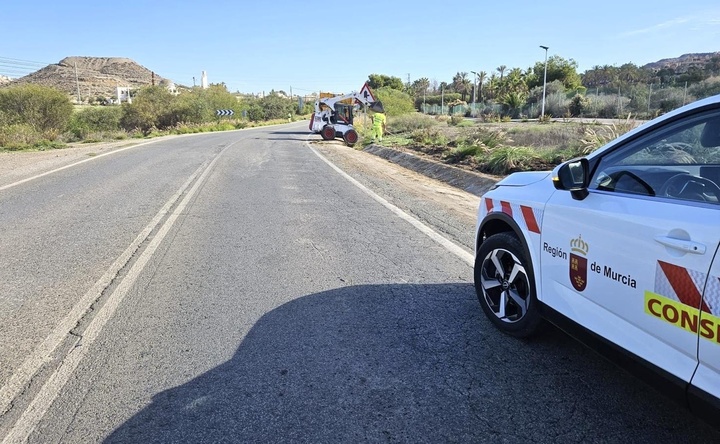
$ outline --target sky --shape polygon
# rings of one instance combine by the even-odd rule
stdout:
[[[548,46],[548,55],[576,60],[580,74],[596,65],[619,65],[630,62],[640,65],[685,54],[720,51],[720,3],[716,0],[655,1],[605,0],[598,2],[568,1],[447,1],[366,0],[359,2],[270,0],[249,2],[242,0],[230,1],[48,0],[4,0],[0,15],[0,75],[19,77],[69,56],[127,57],[175,83],[190,86],[200,83],[201,71],[206,71],[210,83],[225,83],[230,91],[256,94],[273,90],[305,94],[318,91],[345,93],[359,90],[370,74],[383,74],[411,81],[424,77],[433,81],[450,83],[457,72],[496,72],[499,66],[526,68],[544,60],[545,52],[539,45]]]

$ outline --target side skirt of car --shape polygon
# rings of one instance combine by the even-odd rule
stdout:
[[[542,314],[544,318],[574,338],[597,352],[604,357],[681,405],[691,410],[693,414],[702,419],[715,428],[720,428],[720,405],[716,399],[703,391],[692,386],[685,381],[596,334],[541,302]]]

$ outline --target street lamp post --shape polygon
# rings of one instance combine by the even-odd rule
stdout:
[[[544,71],[543,92],[542,103],[540,120],[544,119],[545,108],[546,90],[547,68],[547,56],[549,47],[547,46],[540,45],[540,49],[541,48],[545,50],[545,62]]]

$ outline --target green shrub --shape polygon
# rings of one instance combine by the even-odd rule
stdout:
[[[129,131],[137,129],[147,136],[156,129],[168,128],[174,126],[178,123],[177,116],[172,113],[173,104],[175,97],[166,88],[158,86],[152,86],[141,89],[133,99],[132,103],[125,103],[122,107],[122,115],[120,121],[120,125],[125,129]]]
[[[451,163],[456,163],[461,161],[468,157],[473,156],[477,156],[484,152],[484,148],[480,146],[474,145],[462,145],[458,147],[448,151],[443,154],[443,158],[446,162]]]
[[[435,127],[431,127],[429,128],[424,128],[416,130],[412,132],[410,138],[418,144],[422,146],[443,146],[447,145],[448,140],[446,136],[439,129]]]
[[[76,140],[86,139],[91,133],[116,132],[120,130],[120,120],[122,116],[122,108],[115,106],[98,106],[96,107],[86,108],[73,114],[68,126],[68,130]]]
[[[576,117],[582,116],[585,112],[588,106],[589,102],[588,98],[580,94],[576,94],[571,100],[568,106],[569,111],[571,116]]]
[[[388,119],[388,130],[393,133],[406,133],[421,129],[431,128],[432,127],[438,125],[438,121],[432,117],[427,115],[415,112],[394,117],[392,119]]]
[[[461,123],[465,121],[464,115],[460,114],[456,114],[451,116],[449,123],[452,126],[457,126]]]
[[[0,125],[4,126],[11,125],[27,125],[33,128],[33,132],[41,134],[43,138],[54,140],[65,130],[73,112],[73,108],[67,95],[60,91],[49,87],[31,84],[26,84],[0,89]]]
[[[536,150],[526,147],[501,147],[491,150],[485,161],[485,170],[491,174],[503,175],[518,171],[523,171],[534,170],[537,163],[543,163],[543,158]]]
[[[17,123],[0,126],[0,146],[8,150],[15,150],[26,149],[39,142],[43,139],[42,134],[37,131],[33,126],[25,123]]]

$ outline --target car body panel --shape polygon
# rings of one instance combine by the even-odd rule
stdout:
[[[485,238],[502,231],[513,231],[525,245],[534,271],[537,298],[545,309],[546,317],[563,328],[572,325],[585,332],[579,335],[607,345],[605,351],[621,351],[623,366],[632,360],[654,375],[650,379],[667,381],[663,388],[674,393],[670,396],[696,408],[714,407],[720,415],[720,232],[720,193],[707,185],[697,199],[670,193],[669,179],[684,172],[690,178],[720,180],[720,132],[720,99],[719,95],[683,107],[634,129],[592,153],[584,164],[586,178],[580,190],[567,189],[548,172],[516,173],[501,181],[481,198],[478,213],[476,252]],[[663,162],[657,147],[684,141],[688,136],[700,151],[686,151],[681,154],[703,154],[705,158]],[[709,146],[704,136],[708,129],[714,131]],[[609,177],[614,181],[613,190],[604,185]],[[645,162],[635,162],[640,155],[649,156]],[[613,177],[614,171],[621,171],[624,176]]]

